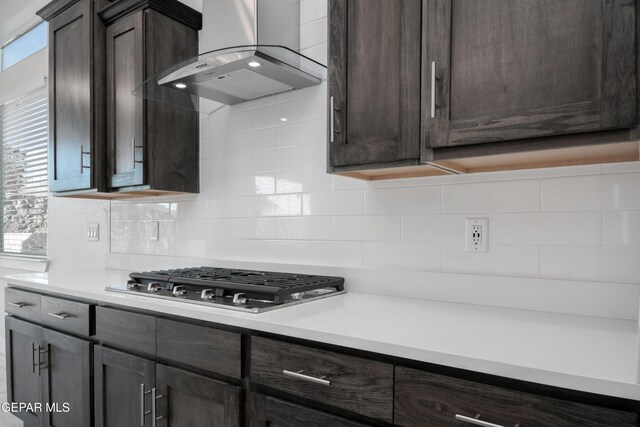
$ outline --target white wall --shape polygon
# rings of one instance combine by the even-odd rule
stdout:
[[[201,194],[188,200],[153,203],[112,203],[110,265],[129,267],[189,263],[188,259],[175,260],[166,257],[197,257],[191,263],[242,265],[301,270],[344,275],[351,290],[543,310],[637,319],[640,265],[640,163],[576,167],[444,177],[365,182],[326,174],[326,83],[316,87],[224,108],[201,120]],[[326,62],[326,1],[303,0],[302,34],[303,52]],[[485,217],[490,219],[489,253],[471,255],[464,250],[464,220],[468,217]],[[161,222],[161,240],[150,240],[150,220]]]

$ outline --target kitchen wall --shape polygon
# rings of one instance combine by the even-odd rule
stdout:
[[[541,310],[637,319],[640,271],[640,163],[495,173],[368,182],[326,174],[326,83],[319,86],[221,109],[201,119],[201,193],[196,197],[158,202],[113,202],[111,208],[111,253],[108,262],[113,267],[180,265],[202,263],[308,271],[345,275],[350,290]],[[302,52],[326,63],[326,1],[303,0],[301,30]],[[464,252],[464,218],[489,218],[489,253]],[[151,239],[152,221],[160,221],[160,239]]]

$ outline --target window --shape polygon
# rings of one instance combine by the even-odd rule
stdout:
[[[1,54],[1,70],[5,70],[47,46],[48,27],[46,22],[42,22],[21,35],[17,37],[2,47]]]
[[[36,256],[46,256],[47,238],[47,207],[48,185],[47,175],[48,133],[48,110],[46,88],[42,88],[0,107],[0,216],[2,227],[0,231],[0,253]]]

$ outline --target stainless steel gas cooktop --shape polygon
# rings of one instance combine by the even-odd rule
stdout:
[[[219,268],[213,267],[197,267],[192,268],[165,270],[136,273],[131,273],[126,284],[107,287],[107,291],[117,292],[195,304],[205,305],[254,313],[262,312],[344,293],[344,279],[337,277]]]

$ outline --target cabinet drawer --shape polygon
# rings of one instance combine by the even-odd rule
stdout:
[[[91,305],[48,296],[41,296],[41,322],[45,325],[64,331],[79,335],[88,337],[92,334],[91,327],[91,314],[90,316]]]
[[[114,309],[102,307],[96,307],[96,334],[97,338],[100,342],[109,346],[147,355],[155,356],[156,352],[156,317],[145,315]]]
[[[393,369],[392,365],[365,359],[264,338],[253,337],[251,347],[251,381],[308,399],[324,403],[370,417],[388,421],[392,420],[393,380]]]
[[[40,313],[41,295],[34,293],[11,288],[6,288],[5,293],[5,311],[10,314],[14,315],[18,317],[37,322],[40,322]]]
[[[434,425],[443,426],[452,425],[461,426],[474,424],[463,421],[462,417],[474,418],[479,415],[480,420],[503,426],[537,426],[574,427],[637,426],[636,414],[550,398],[425,372],[401,367],[396,367],[394,424],[405,426],[415,426]]]
[[[166,319],[157,319],[157,356],[159,357],[235,378],[241,378],[241,334],[209,328]]]

